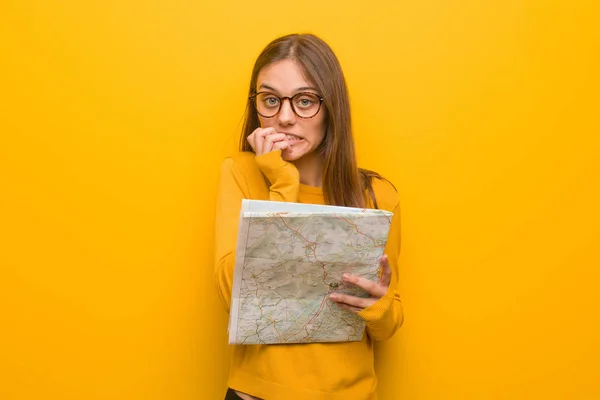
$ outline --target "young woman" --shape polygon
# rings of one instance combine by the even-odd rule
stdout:
[[[381,275],[376,283],[353,275],[343,279],[370,292],[371,298],[362,298],[339,294],[330,295],[331,302],[357,315],[367,323],[362,342],[271,345],[234,345],[226,398],[279,400],[288,399],[376,399],[377,379],[374,370],[373,341],[389,339],[403,323],[403,313],[397,286],[400,233],[399,202],[394,186],[377,174],[357,167],[352,133],[349,100],[344,75],[335,54],[326,43],[312,34],[282,36],[268,44],[256,61],[251,78],[248,102],[239,153],[223,161],[220,172],[216,217],[216,250],[215,283],[221,299],[228,310],[231,296],[239,215],[242,199],[252,199],[386,209],[394,213],[385,253],[380,262]]]

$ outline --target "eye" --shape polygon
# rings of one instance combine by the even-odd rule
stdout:
[[[302,108],[308,108],[314,105],[317,101],[313,96],[303,95],[303,96],[299,98],[296,102],[297,105]]]
[[[263,99],[264,104],[269,107],[273,107],[278,105],[279,103],[279,99],[276,97],[272,96],[268,96]]]

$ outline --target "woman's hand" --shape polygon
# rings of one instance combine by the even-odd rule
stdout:
[[[344,274],[343,277],[344,282],[355,285],[363,289],[371,295],[369,298],[356,297],[341,293],[333,293],[329,296],[331,300],[337,303],[341,307],[352,312],[357,313],[373,304],[387,293],[391,279],[391,268],[387,256],[384,254],[380,259],[380,265],[382,272],[378,282],[374,282],[370,280],[351,274]]]
[[[257,156],[276,150],[291,151],[291,146],[287,138],[287,134],[279,133],[273,128],[269,127],[270,128],[258,128],[246,138]]]

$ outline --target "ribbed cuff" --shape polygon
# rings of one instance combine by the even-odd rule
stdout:
[[[365,308],[358,313],[358,316],[365,320],[367,324],[376,323],[384,319],[385,314],[391,310],[394,297],[393,292],[389,290],[385,295],[370,306]]]

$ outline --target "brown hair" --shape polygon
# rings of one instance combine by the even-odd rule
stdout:
[[[269,64],[286,59],[293,59],[302,67],[307,78],[315,84],[324,100],[325,111],[327,112],[326,131],[323,141],[317,150],[324,159],[323,182],[324,199],[326,204],[354,207],[367,207],[368,202],[366,197],[367,191],[371,198],[373,206],[377,209],[377,204],[372,187],[372,177],[381,178],[376,172],[358,169],[352,132],[349,98],[345,79],[339,62],[333,51],[323,40],[312,34],[291,34],[275,39],[265,47],[257,59],[252,72],[249,91],[249,96],[255,93],[259,72]],[[240,141],[240,151],[254,151],[246,139],[260,124],[257,114],[249,98]]]

